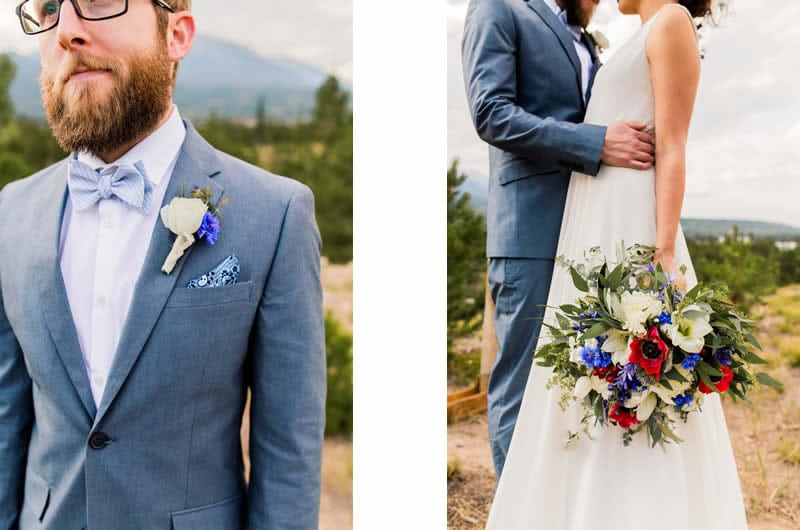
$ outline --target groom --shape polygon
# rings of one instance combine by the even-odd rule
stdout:
[[[542,318],[548,294],[568,184],[571,171],[596,176],[601,163],[637,169],[648,169],[654,161],[653,142],[642,123],[622,122],[605,127],[582,122],[599,62],[593,41],[585,30],[600,0],[470,0],[462,45],[464,76],[471,113],[479,136],[490,145],[490,171],[487,221],[488,227],[489,287],[495,306],[495,325],[499,348],[488,386],[490,440],[497,478],[501,475],[531,365]]]
[[[24,32],[39,35],[43,103],[55,137],[72,156],[28,178],[7,185],[0,196],[0,528],[94,530],[233,530],[317,530],[326,378],[320,277],[320,246],[311,191],[297,182],[267,173],[213,149],[179,114],[172,101],[177,64],[189,52],[196,31],[188,0],[109,0],[104,2],[27,0],[17,10]],[[168,274],[161,269],[176,237],[159,214],[160,207],[197,188],[210,190],[213,203],[226,196],[218,227],[205,216],[199,231],[207,234],[188,248]],[[249,456],[252,469],[246,482],[239,431],[248,391],[251,395]]]

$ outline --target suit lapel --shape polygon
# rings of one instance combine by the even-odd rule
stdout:
[[[159,318],[184,264],[195,248],[202,243],[195,242],[178,261],[173,271],[168,275],[161,271],[161,267],[171,248],[175,237],[163,224],[159,217],[156,222],[143,266],[136,283],[133,297],[94,424],[98,424],[115,399],[142,351]],[[184,122],[187,129],[186,138],[169,181],[162,205],[166,205],[184,189],[187,196],[193,188],[211,186],[214,199],[221,197],[223,188],[211,178],[219,172],[216,167],[216,156],[212,147],[203,140],[190,124]],[[176,347],[168,344],[159,347]]]
[[[42,205],[40,219],[42,230],[33,232],[34,258],[34,270],[38,271],[39,300],[41,300],[42,313],[56,349],[77,392],[90,418],[94,418],[96,410],[77,333],[72,316],[60,266],[59,253],[61,228],[67,195],[67,186],[66,181],[68,165],[66,160],[53,167],[53,173],[41,196]]]
[[[581,90],[581,64],[573,43],[573,38],[570,32],[547,5],[541,0],[526,0],[529,7],[535,11],[557,36],[575,71],[579,90]]]

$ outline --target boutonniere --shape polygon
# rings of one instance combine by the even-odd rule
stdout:
[[[195,188],[191,193],[191,197],[185,197],[183,192],[160,210],[160,216],[165,226],[177,236],[170,252],[163,264],[161,270],[167,274],[171,273],[177,261],[192,244],[197,240],[203,239],[207,245],[212,246],[216,243],[220,230],[220,210],[228,203],[228,199],[219,199],[216,203],[212,202],[212,194],[210,186],[203,189]]]
[[[593,31],[589,31],[585,30],[585,34],[592,45],[596,48],[598,53],[610,48],[610,43],[608,39],[601,31],[597,30]]]

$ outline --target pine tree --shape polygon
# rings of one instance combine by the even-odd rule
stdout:
[[[466,175],[458,173],[458,162],[454,161],[447,174],[447,304],[448,350],[454,339],[470,335],[480,328],[484,302],[486,260],[485,255],[486,227],[484,215],[475,210],[470,201],[470,195],[458,189],[466,179]]]

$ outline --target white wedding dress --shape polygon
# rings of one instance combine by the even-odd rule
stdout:
[[[560,388],[546,389],[552,370],[534,365],[530,373],[505,466],[497,488],[487,527],[491,530],[746,530],[746,516],[735,462],[719,395],[707,395],[701,412],[690,413],[688,423],[679,423],[677,433],[684,442],[651,449],[645,432],[638,433],[627,448],[622,443],[622,428],[592,428],[592,441],[583,436],[568,448],[564,446],[568,431],[578,431],[583,409],[574,402],[565,412],[559,406]],[[656,229],[655,172],[603,166],[596,177],[573,173],[569,186],[557,254],[581,260],[586,249],[599,245],[611,261],[620,242],[655,245]],[[627,119],[654,124],[654,104],[645,42],[656,14],[598,72],[585,119],[586,123],[605,124]],[[566,270],[556,265],[549,294],[548,307],[571,302],[580,296]],[[681,229],[676,240],[676,263],[686,264],[689,287],[697,282]],[[553,310],[547,309],[545,319],[553,321]]]

